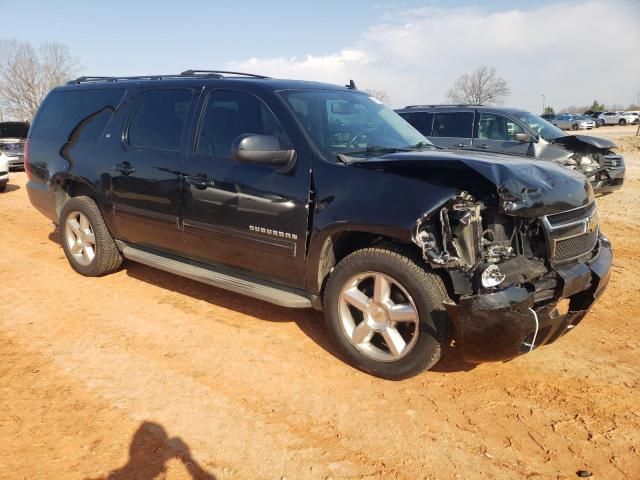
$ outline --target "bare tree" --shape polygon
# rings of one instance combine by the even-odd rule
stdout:
[[[382,102],[388,104],[390,101],[390,96],[386,90],[366,89],[363,91],[376,98]]]
[[[51,89],[64,83],[71,77],[78,67],[76,61],[71,57],[68,46],[57,42],[44,43],[36,50],[30,43],[14,40],[0,40],[0,104],[5,114],[19,120],[31,120],[44,97]]]
[[[505,97],[509,96],[511,92],[506,80],[497,76],[495,68],[482,65],[470,74],[463,75],[455,81],[453,87],[448,90],[447,94],[447,98],[454,103],[484,104],[489,103],[501,103]]]

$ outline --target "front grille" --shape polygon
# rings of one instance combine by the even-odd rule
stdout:
[[[580,220],[591,216],[595,209],[595,202],[592,202],[591,204],[575,209],[555,214],[548,215],[546,218],[549,223],[552,227],[563,224],[571,222],[576,220]]]
[[[583,234],[565,239],[557,240],[555,243],[555,261],[562,261],[576,258],[589,253],[595,248],[598,238],[598,231],[594,230],[593,232]]]
[[[603,163],[604,166],[610,168],[620,168],[624,166],[623,159],[623,157],[618,155],[608,155],[603,157],[604,162]]]

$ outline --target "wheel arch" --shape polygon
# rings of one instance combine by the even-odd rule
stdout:
[[[94,186],[86,179],[82,177],[59,175],[51,179],[53,199],[56,215],[59,219],[60,214],[65,203],[71,198],[81,196],[87,196],[93,199],[99,205],[97,192]]]
[[[319,233],[315,233],[310,243],[309,253],[307,262],[306,277],[307,290],[314,295],[319,295],[330,272],[339,261],[356,250],[381,244],[394,244],[414,251],[419,254],[419,249],[416,244],[411,241],[411,231],[371,225],[342,225],[329,228]]]

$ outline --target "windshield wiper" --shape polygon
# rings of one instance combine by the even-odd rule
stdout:
[[[439,149],[443,149],[443,147],[438,146],[429,142],[426,142],[422,141],[408,147],[406,147],[413,150],[417,149],[430,148]]]
[[[351,155],[368,154],[381,154],[398,152],[399,151],[408,152],[412,150],[412,148],[402,147],[369,146],[365,148],[348,150],[337,154],[339,160],[346,164],[353,163],[351,162],[355,161]]]

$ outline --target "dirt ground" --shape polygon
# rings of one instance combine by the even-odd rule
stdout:
[[[609,291],[577,329],[554,344],[507,363],[467,365],[455,349],[432,371],[402,382],[386,382],[356,371],[335,357],[317,312],[287,310],[132,263],[113,275],[92,279],[79,276],[68,265],[51,224],[28,204],[24,173],[12,173],[8,191],[0,197],[0,479],[201,479],[403,478],[450,479],[494,478],[561,479],[576,478],[576,470],[588,470],[597,479],[640,478],[640,242],[640,141],[630,138],[619,139],[631,173],[623,190],[599,199],[602,227],[613,241],[616,256]],[[616,135],[633,136],[636,127],[627,127]]]

